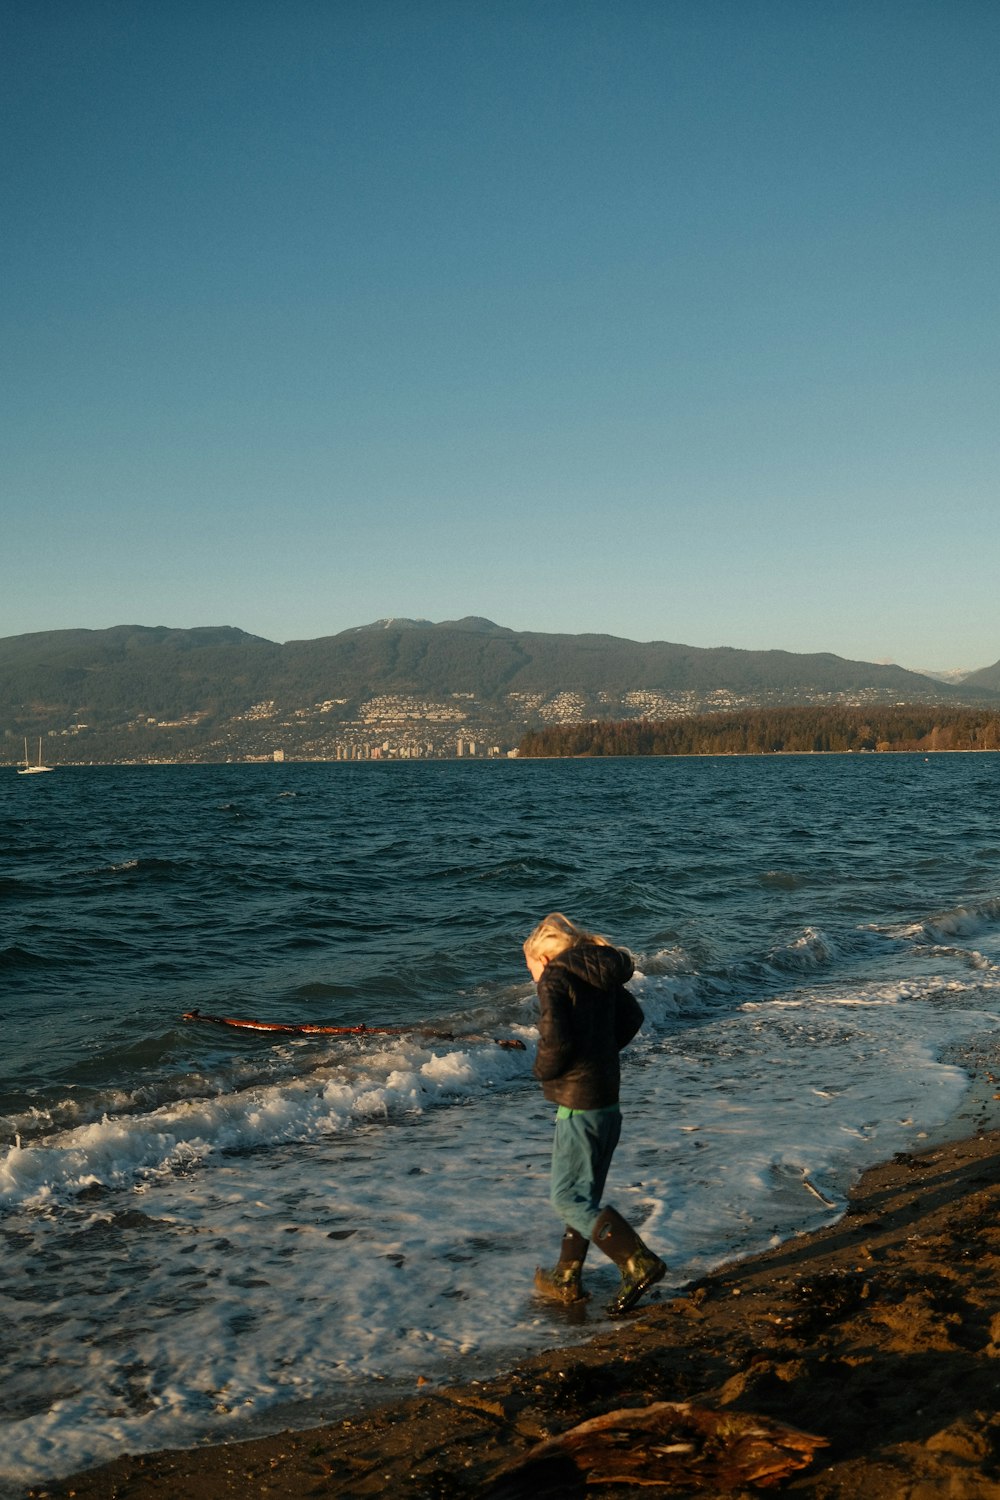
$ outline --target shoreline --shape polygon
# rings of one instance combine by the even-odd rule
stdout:
[[[587,1493],[604,1497],[636,1495],[634,1482],[597,1482],[600,1472],[574,1467],[563,1453],[559,1477],[543,1490],[532,1450],[545,1440],[611,1411],[685,1401],[705,1412],[786,1424],[823,1442],[810,1461],[782,1484],[782,1493],[832,1500],[918,1500],[951,1493],[975,1500],[1000,1497],[1000,1044],[989,1040],[969,1062],[970,1087],[956,1115],[916,1147],[862,1173],[839,1220],[749,1258],[726,1263],[669,1299],[644,1301],[623,1321],[603,1324],[586,1344],[544,1350],[489,1378],[426,1389],[321,1425],[215,1445],[121,1457],[94,1469],[24,1490],[34,1500],[217,1500],[257,1493],[278,1499],[314,1496],[516,1497],[584,1495],[584,1472],[591,1473]],[[656,1481],[659,1495],[753,1496],[761,1491],[744,1477],[725,1487],[718,1476],[707,1484]]]
[[[507,764],[511,763],[640,760],[756,759],[793,758],[824,759],[844,757],[912,756],[923,760],[932,757],[1000,755],[1000,749],[983,747],[926,748],[875,750],[803,750],[705,751],[596,755],[581,753],[569,755],[523,755],[511,753],[477,756],[370,757],[357,759],[319,758],[287,756],[279,762],[268,756],[223,760],[181,760],[61,761],[44,769],[132,769],[229,767],[236,766],[374,765]],[[24,766],[22,760],[0,763],[0,769],[12,770]]]

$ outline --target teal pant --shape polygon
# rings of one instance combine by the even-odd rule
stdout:
[[[600,1110],[571,1112],[557,1115],[551,1165],[550,1202],[559,1219],[589,1240],[600,1211],[600,1203],[613,1155],[621,1134],[620,1108],[616,1105]]]

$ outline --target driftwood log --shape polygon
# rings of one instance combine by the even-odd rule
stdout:
[[[227,1017],[205,1014],[196,1008],[182,1014],[183,1021],[198,1021],[231,1028],[281,1034],[345,1036],[404,1035],[412,1034],[439,1040],[475,1043],[487,1041],[507,1050],[526,1050],[524,1041],[514,1038],[496,1038],[475,1034],[459,1034],[418,1024],[409,1025],[369,1026],[365,1024],[348,1025],[320,1023],[302,1023],[263,1021],[255,1019]]]
[[[584,1494],[587,1486],[610,1485],[656,1486],[719,1497],[748,1487],[773,1488],[794,1471],[808,1466],[826,1439],[801,1432],[769,1418],[729,1410],[719,1411],[685,1402],[659,1402],[643,1408],[624,1408],[590,1420],[535,1446],[515,1464],[503,1470],[483,1494],[485,1500],[563,1500]]]

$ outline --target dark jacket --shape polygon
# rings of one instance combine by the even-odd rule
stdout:
[[[540,1007],[538,1048],[533,1068],[548,1101],[574,1109],[587,1110],[603,1108],[618,1102],[620,1078],[619,1051],[635,1036],[645,1017],[635,997],[623,986],[635,970],[629,953],[609,946],[582,941],[548,962],[537,985]]]

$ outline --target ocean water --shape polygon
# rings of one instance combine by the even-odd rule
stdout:
[[[671,1264],[662,1297],[713,1265],[835,1218],[857,1173],[947,1124],[968,1091],[964,1062],[996,1029],[1000,1012],[1000,756],[980,755],[63,769],[43,778],[0,778],[0,1349],[0,1487],[5,1494],[116,1455],[311,1423],[424,1383],[476,1378],[545,1345],[583,1339],[599,1327],[616,1272],[593,1251],[586,1271],[595,1295],[579,1323],[539,1306],[530,1295],[533,1266],[554,1257],[561,1231],[546,1202],[552,1115],[531,1075],[535,1008],[519,945],[538,917],[557,907],[633,949],[646,1025],[623,1057],[624,1132],[607,1195]],[[181,1018],[194,1007],[209,1014],[404,1029],[385,1034],[310,1037],[235,1031]]]

